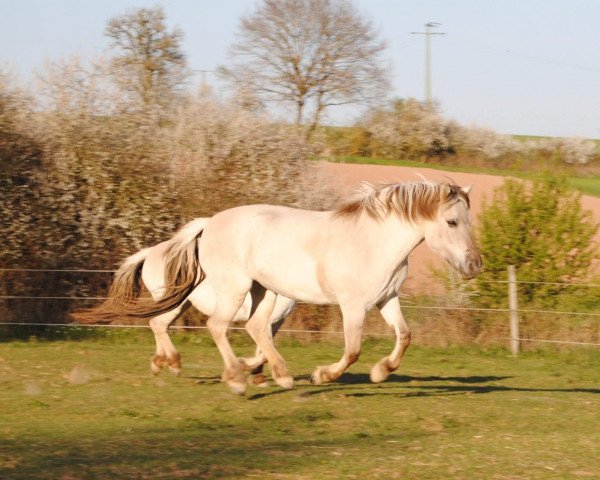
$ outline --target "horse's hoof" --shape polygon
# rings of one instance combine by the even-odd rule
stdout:
[[[289,389],[288,390],[293,388],[294,382],[293,377],[289,376],[286,376],[282,377],[274,378],[275,382],[280,386],[285,389]]]
[[[245,395],[247,386],[246,383],[242,383],[235,381],[227,381],[226,383],[232,391],[234,393],[241,396]]]
[[[154,375],[156,375],[160,372],[165,361],[165,358],[156,354],[152,356],[150,366],[151,370]]]
[[[321,367],[318,367],[311,375],[310,379],[310,383],[314,385],[319,385],[323,383],[324,383],[323,377],[322,375],[322,371]]]
[[[248,383],[251,385],[261,387],[268,387],[269,385],[268,381],[266,379],[265,375],[261,373],[258,374],[248,375]]]
[[[160,367],[153,362],[155,361],[151,361],[150,368],[151,368],[151,372],[155,375],[157,375],[160,373],[161,369],[161,367]]]
[[[169,369],[172,374],[178,377],[181,375],[181,368],[179,367],[169,366]]]
[[[371,372],[370,376],[373,383],[380,383],[387,379],[390,375],[395,369],[390,366],[388,358],[386,357],[379,361],[371,368]]]
[[[373,366],[370,372],[370,378],[373,383],[380,383],[386,380],[391,373],[387,365],[387,361],[380,361]]]

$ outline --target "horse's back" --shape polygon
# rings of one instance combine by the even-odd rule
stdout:
[[[210,242],[215,238],[221,243],[225,240],[229,247],[235,250],[253,248],[263,249],[276,244],[277,248],[288,249],[297,252],[299,248],[314,248],[315,244],[323,234],[323,224],[329,213],[297,209],[287,207],[261,204],[237,207],[218,213],[208,223],[205,229],[203,240]]]
[[[238,278],[255,280],[276,293],[325,304],[329,300],[319,286],[318,275],[318,267],[327,248],[327,233],[326,222],[329,212],[317,212],[272,205],[249,205],[224,211],[214,216],[207,225],[200,243],[200,254],[201,262],[208,276],[225,276],[229,279]]]

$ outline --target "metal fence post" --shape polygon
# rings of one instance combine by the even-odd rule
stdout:
[[[508,287],[509,299],[510,321],[510,337],[511,351],[513,356],[517,356],[520,348],[518,305],[517,294],[517,285],[516,270],[514,265],[508,265]]]

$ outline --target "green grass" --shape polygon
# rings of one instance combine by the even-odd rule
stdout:
[[[554,137],[550,136],[528,135],[522,135],[514,134],[510,136],[514,139],[523,142],[531,141],[548,140],[557,140],[564,139],[570,137]],[[600,139],[596,138],[587,138],[587,140],[594,142],[600,145]]]
[[[251,388],[245,397],[234,396],[219,380],[222,360],[206,334],[175,335],[175,341],[184,358],[184,375],[178,379],[165,372],[154,378],[147,369],[154,339],[145,331],[77,341],[17,341],[0,343],[0,479],[206,478],[322,479],[331,478],[512,478],[598,478],[600,471],[598,413],[600,409],[600,351],[583,349],[565,353],[527,353],[516,359],[503,350],[441,349],[410,347],[400,370],[385,383],[373,386],[368,380],[369,366],[391,350],[390,341],[365,340],[362,357],[338,383],[312,387],[307,380],[315,365],[336,361],[341,353],[341,341],[302,343],[289,338],[280,340],[280,349],[298,382],[293,390]],[[241,337],[235,337],[235,349],[248,355],[253,347]]]
[[[600,197],[600,176],[592,176],[588,177],[569,177],[569,183],[572,187],[585,194]]]
[[[528,172],[523,172],[516,170],[503,169],[488,167],[452,165],[430,163],[425,163],[417,161],[408,160],[350,156],[338,156],[333,160],[337,163],[364,164],[369,164],[391,166],[398,166],[439,170],[455,172],[485,174],[503,176],[531,177],[536,175]]]
[[[535,178],[538,174],[531,172],[526,172],[513,169],[503,169],[487,167],[449,165],[429,163],[407,160],[396,160],[366,157],[346,156],[338,156],[333,160],[338,163],[361,164],[367,164],[391,166],[399,166],[423,169],[430,169],[456,172],[482,174],[501,176],[510,176],[520,178]],[[568,181],[571,187],[579,191],[584,194],[600,197],[600,176],[597,175],[593,176],[568,176]]]

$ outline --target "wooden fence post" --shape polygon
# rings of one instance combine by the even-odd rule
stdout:
[[[510,337],[511,351],[513,356],[517,356],[519,352],[520,347],[518,305],[517,295],[516,270],[514,265],[508,265],[508,287],[509,299],[510,321]]]

